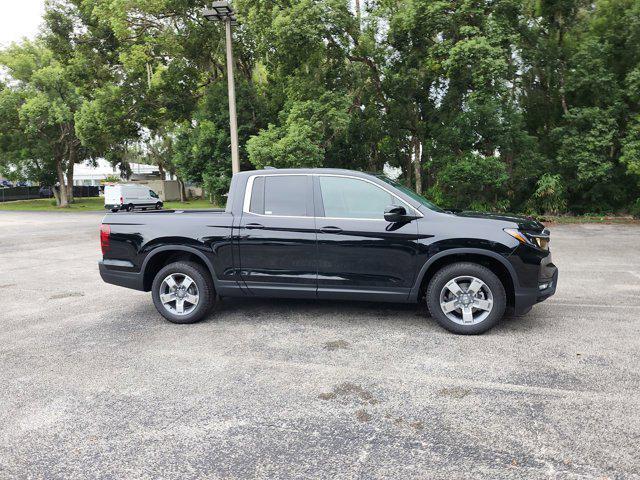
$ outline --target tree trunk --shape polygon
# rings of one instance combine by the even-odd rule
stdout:
[[[70,163],[67,167],[66,176],[66,189],[67,199],[68,203],[74,203],[73,186],[73,164]]]
[[[54,185],[51,189],[53,195],[56,202],[56,205],[59,206],[60,204],[60,196],[58,188],[55,186]]]
[[[408,152],[405,156],[406,164],[403,166],[404,180],[405,187],[412,188],[412,183],[413,161],[413,148],[412,141],[410,141],[409,144]]]
[[[414,144],[413,149],[414,163],[415,185],[415,190],[420,196],[422,193],[422,145],[420,139],[416,136],[414,136],[413,141]]]
[[[76,145],[72,145],[69,150],[69,154],[66,175],[67,199],[69,203],[73,203],[74,199],[73,190],[73,186],[74,166],[77,160],[78,154]]]
[[[186,201],[186,194],[185,190],[184,183],[182,180],[178,179],[180,194],[180,201],[182,202]]]
[[[58,207],[68,207],[67,192],[65,185],[65,179],[64,172],[62,164],[62,158],[56,159],[56,168],[58,180],[58,186],[53,188],[58,188],[58,194],[56,199],[58,203]]]
[[[565,94],[565,86],[564,75],[561,71],[559,76],[560,82],[560,90],[561,104],[564,115],[566,116],[569,114],[569,110]]]

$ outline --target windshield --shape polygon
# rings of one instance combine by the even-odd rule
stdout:
[[[411,189],[401,184],[390,179],[384,175],[375,175],[380,179],[396,188],[414,200],[418,201],[420,203],[430,209],[439,212],[445,211]]]

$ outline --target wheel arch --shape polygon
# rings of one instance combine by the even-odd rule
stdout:
[[[180,245],[165,245],[167,246],[158,247],[150,252],[145,259],[142,266],[144,291],[150,291],[153,280],[158,272],[166,265],[178,261],[190,261],[198,263],[207,269],[211,276],[214,286],[217,291],[217,280],[213,266],[210,261],[202,251],[192,247]]]
[[[445,266],[453,263],[464,262],[468,262],[477,263],[485,266],[495,273],[504,285],[507,298],[507,305],[512,306],[515,304],[515,291],[518,286],[517,277],[516,273],[513,267],[503,256],[491,251],[482,249],[466,248],[458,248],[444,251],[434,255],[422,266],[410,295],[411,300],[416,302],[424,296],[428,283],[435,273]]]

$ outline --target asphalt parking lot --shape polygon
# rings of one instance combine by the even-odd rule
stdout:
[[[421,306],[361,303],[225,300],[216,313],[200,324],[181,326],[168,323],[156,313],[149,295],[104,284],[99,277],[98,213],[0,212],[0,478],[325,478],[329,479],[412,478],[640,478],[640,226],[574,225],[552,227],[551,249],[561,274],[557,294],[524,317],[507,319],[486,335],[470,337],[452,335],[438,327]]]

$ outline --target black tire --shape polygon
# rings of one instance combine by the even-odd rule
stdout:
[[[506,304],[506,295],[504,287],[501,281],[491,270],[479,264],[467,262],[462,262],[445,266],[435,274],[429,283],[426,294],[427,306],[432,317],[444,328],[452,332],[460,334],[480,334],[492,328],[504,315]],[[457,323],[449,318],[440,306],[440,295],[446,284],[459,276],[470,276],[478,278],[488,287],[493,297],[493,305],[490,312],[484,319],[477,323],[466,325]]]
[[[116,213],[118,212],[118,209],[117,208],[113,208],[112,210],[111,208],[111,212]]]
[[[134,209],[134,205],[132,204],[128,204],[126,207],[126,211],[128,212],[132,212]]]
[[[163,207],[163,203],[161,202],[157,202],[155,206],[156,211],[157,210],[159,210]]]
[[[152,286],[152,296],[155,307],[161,315],[172,323],[181,324],[188,324],[197,322],[206,316],[212,309],[215,304],[215,291],[212,279],[209,271],[199,264],[193,262],[183,261],[179,261],[167,265],[158,272],[155,277]],[[188,314],[178,315],[171,312],[164,306],[160,298],[160,290],[163,282],[170,274],[187,275],[195,282],[199,295],[199,299],[194,310]]]

